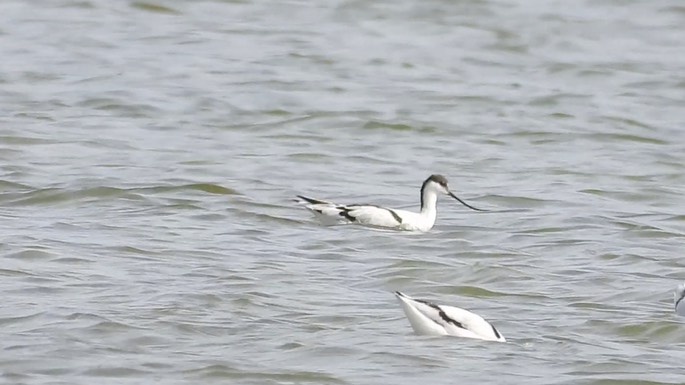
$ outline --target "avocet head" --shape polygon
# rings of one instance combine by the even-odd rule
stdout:
[[[461,203],[465,206],[473,210],[480,211],[487,211],[485,210],[476,208],[466,203],[454,194],[449,190],[448,183],[447,179],[443,176],[438,174],[434,174],[427,178],[424,182],[421,189],[422,193],[422,200],[424,194],[428,192],[434,192],[438,194],[443,194],[448,195],[455,199]]]
[[[674,293],[675,309],[676,313],[679,315],[685,316],[685,283],[680,283],[676,288]]]
[[[433,174],[427,179],[423,182],[422,190],[432,190],[438,193],[445,194],[449,194],[448,181],[444,176],[437,174]]]

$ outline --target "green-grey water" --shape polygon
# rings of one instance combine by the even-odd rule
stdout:
[[[538,1],[270,1],[204,1],[6,0],[0,6],[0,382],[10,384],[415,384],[420,382],[476,384],[684,384],[685,321],[674,315],[672,291],[683,278],[685,233],[685,38],[685,7],[675,0]],[[398,233],[347,226],[323,227],[292,200],[297,193],[347,203],[360,202],[416,209],[420,183],[433,172],[446,175],[458,196],[491,212],[477,213],[442,198],[436,227],[427,234]],[[393,290],[472,310],[493,322],[509,341],[503,344],[462,339],[415,336],[392,294]]]

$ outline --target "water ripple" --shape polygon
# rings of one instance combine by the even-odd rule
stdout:
[[[682,48],[683,7],[675,2],[617,1],[573,5],[540,1],[403,2],[342,0],[334,4],[263,1],[123,2],[57,0],[38,6],[15,0],[2,3],[3,60],[0,129],[0,260],[1,323],[0,382],[34,384],[55,383],[298,383],[401,384],[454,382],[456,368],[463,383],[590,384],[682,384],[682,319],[673,314],[673,287],[683,280],[682,244],[685,233],[682,115]],[[343,202],[365,201],[417,210],[420,182],[433,173],[445,174],[457,195],[491,211],[477,214],[441,198],[436,227],[425,235],[379,231],[350,226],[321,227],[291,198],[300,193]],[[393,295],[394,290],[473,310],[497,324],[508,344],[414,335]]]

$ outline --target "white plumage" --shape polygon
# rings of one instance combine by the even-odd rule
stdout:
[[[685,283],[680,283],[676,288],[674,293],[675,309],[676,314],[681,316],[685,316],[685,300],[683,300],[685,297]]]
[[[298,195],[302,203],[306,203],[306,208],[313,212],[320,221],[325,224],[350,223],[369,226],[414,231],[428,231],[434,226],[437,215],[437,200],[439,194],[445,194],[454,198],[467,207],[479,211],[486,211],[468,205],[449,190],[447,180],[444,176],[434,174],[425,180],[421,188],[421,207],[419,213],[403,210],[392,209],[368,204],[355,204],[343,205]]]
[[[414,299],[398,291],[395,293],[415,333],[421,335],[448,335],[493,341],[506,342],[506,340],[493,325],[488,322],[478,315],[466,310],[456,307],[433,304],[427,301]]]

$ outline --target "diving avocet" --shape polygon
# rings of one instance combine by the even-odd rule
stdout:
[[[424,181],[421,188],[421,205],[419,213],[393,209],[367,204],[355,204],[343,205],[299,195],[302,202],[307,203],[306,208],[312,211],[319,220],[326,224],[347,223],[354,223],[369,226],[414,231],[429,231],[435,224],[437,213],[437,201],[439,193],[449,195],[470,209],[478,211],[487,211],[467,204],[449,190],[447,179],[441,175],[434,174]]]
[[[682,300],[685,298],[685,283],[682,283],[677,286],[674,294],[675,304],[675,313],[681,316],[685,316],[685,301]]]
[[[493,341],[506,342],[504,336],[491,324],[478,315],[466,310],[456,307],[433,304],[427,301],[414,299],[398,291],[395,293],[415,333],[419,335],[448,335]]]

